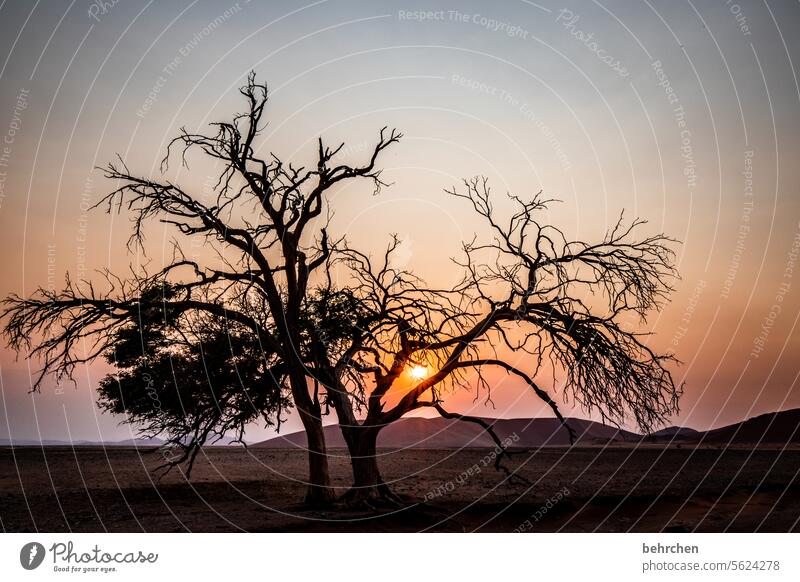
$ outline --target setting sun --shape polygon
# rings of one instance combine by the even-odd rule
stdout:
[[[426,377],[428,373],[427,367],[420,365],[415,365],[410,372],[411,376],[415,379],[420,380]]]

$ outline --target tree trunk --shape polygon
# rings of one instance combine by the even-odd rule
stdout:
[[[308,451],[309,473],[308,486],[305,498],[305,503],[312,506],[322,506],[332,504],[335,500],[335,494],[331,484],[326,445],[324,437],[323,426],[320,419],[312,417],[305,413],[301,412],[304,427],[308,443]]]
[[[326,445],[319,405],[310,399],[305,379],[304,373],[302,372],[291,374],[290,379],[293,398],[307,437],[309,470],[308,486],[305,498],[305,503],[314,506],[323,506],[332,504],[335,500],[335,494],[331,484]]]
[[[381,477],[377,459],[377,437],[380,429],[375,427],[361,428],[349,428],[345,439],[348,445],[353,474],[353,485],[343,498],[343,501],[354,504],[369,503],[374,500],[386,501],[396,503],[400,501],[398,497],[392,493],[389,487],[383,481]]]
[[[377,461],[377,452],[376,448],[377,436],[377,432],[365,431],[361,430],[354,433],[357,437],[353,441],[353,445],[350,449],[352,468],[355,488],[367,488],[376,487],[381,481],[380,473]]]

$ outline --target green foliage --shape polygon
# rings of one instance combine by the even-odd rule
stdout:
[[[301,317],[301,323],[306,338],[316,337],[324,346],[329,355],[335,355],[342,350],[344,345],[357,333],[364,318],[368,315],[363,303],[349,288],[341,289],[318,289],[307,298],[305,308]]]
[[[172,443],[193,451],[206,442],[224,436],[240,438],[246,424],[263,419],[269,424],[279,421],[281,412],[290,406],[284,386],[286,376],[272,354],[265,352],[254,334],[231,323],[212,318],[170,321],[163,310],[152,310],[137,322],[118,329],[111,349],[106,352],[106,359],[117,367],[117,372],[104,378],[99,385],[100,406],[111,413],[128,415],[127,422],[139,425],[151,436],[165,435]]]

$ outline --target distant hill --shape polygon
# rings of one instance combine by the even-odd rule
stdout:
[[[740,422],[703,432],[689,428],[673,426],[655,432],[645,437],[645,441],[665,442],[676,441],[690,443],[739,444],[745,445],[754,444],[779,444],[800,443],[800,408],[765,414]]]
[[[704,442],[725,443],[758,443],[769,444],[800,443],[800,408],[785,411],[770,413],[751,418],[745,421],[702,433],[699,439]]]
[[[377,446],[385,448],[414,448],[437,449],[472,447],[479,448],[492,448],[496,445],[489,435],[478,424],[440,418],[406,418],[389,425],[380,432]],[[523,447],[536,447],[546,445],[568,445],[569,435],[556,418],[512,419],[498,419],[484,418],[491,423],[500,440],[519,436],[512,446]],[[625,442],[635,442],[641,439],[639,435],[595,422],[581,419],[567,419],[577,434],[577,441],[583,444],[614,441]],[[271,448],[304,448],[307,443],[305,433],[301,431],[270,439],[253,446]],[[344,447],[345,443],[337,425],[325,426],[326,443],[330,447]]]
[[[672,426],[654,432],[646,436],[646,440],[686,440],[696,438],[698,438],[702,433],[696,430],[686,427]]]
[[[676,442],[688,443],[773,444],[800,443],[800,408],[786,411],[766,414],[724,427],[704,432],[687,427],[670,426],[645,436],[588,420],[572,418],[567,420],[579,436],[575,443],[586,444],[651,442],[663,443]],[[478,424],[439,418],[406,418],[389,425],[379,433],[378,446],[386,448],[490,448],[494,447],[494,442]],[[512,445],[528,448],[551,445],[569,445],[568,435],[556,418],[514,419],[497,419],[485,418],[492,426],[501,440],[516,434],[520,438]],[[306,440],[304,432],[296,432],[258,443],[252,446],[271,448],[305,448]],[[326,441],[329,447],[344,447],[345,443],[337,426],[325,426]]]
[[[161,446],[165,441],[157,439],[130,439],[119,441],[88,441],[84,440],[78,441],[49,440],[15,439],[11,440],[5,439],[0,439],[0,446],[93,446],[97,447],[101,446],[112,447],[116,446],[127,447],[154,446]]]
[[[0,446],[61,446],[84,447],[153,447],[165,444],[164,440],[157,438],[152,439],[130,439],[119,441],[88,441],[84,440],[78,441],[49,440],[15,439],[11,440],[7,439],[0,439]],[[231,441],[233,439],[222,439],[211,446],[218,446],[239,445],[240,443]]]
[[[800,444],[800,408],[765,414],[734,424],[703,432],[687,427],[671,426],[644,436],[590,420],[571,418],[567,421],[577,434],[576,444],[633,443],[637,442],[703,444]],[[388,426],[379,433],[378,447],[398,449],[407,448],[432,449],[471,448],[493,448],[495,444],[489,435],[478,424],[440,418],[404,418]],[[561,446],[570,444],[568,434],[556,418],[533,418],[501,419],[483,418],[490,423],[501,440],[518,435],[512,446],[530,448],[552,445]],[[14,446],[71,446],[142,447],[163,445],[162,439],[133,439],[111,442],[37,440],[22,439],[13,441]],[[306,434],[301,431],[263,441],[249,446],[284,449],[306,447]],[[327,445],[334,448],[344,448],[345,444],[337,425],[329,425],[324,428]],[[214,444],[221,446],[237,444],[226,439]],[[0,446],[10,446],[12,442],[7,439],[0,439]]]

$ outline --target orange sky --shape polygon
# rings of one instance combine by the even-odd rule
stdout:
[[[465,207],[441,193],[462,178],[485,173],[499,194],[545,192],[564,201],[552,209],[551,220],[582,240],[599,237],[621,210],[650,220],[650,232],[662,230],[682,240],[677,259],[682,278],[669,305],[651,320],[654,347],[673,350],[684,363],[675,373],[687,385],[681,413],[670,421],[704,429],[768,411],[800,406],[798,355],[800,212],[798,152],[800,92],[792,64],[800,62],[800,44],[788,26],[800,16],[797,5],[741,3],[745,24],[723,3],[691,5],[664,1],[638,6],[619,1],[602,5],[507,2],[501,4],[428,2],[403,10],[388,2],[249,3],[181,2],[152,5],[130,0],[93,14],[86,7],[6,2],[0,12],[0,244],[5,251],[0,268],[0,295],[29,293],[37,286],[60,286],[67,271],[77,278],[107,266],[119,272],[142,259],[126,255],[127,217],[84,212],[109,186],[94,169],[120,153],[136,173],[155,174],[167,141],[183,125],[193,128],[227,116],[241,105],[235,90],[252,68],[273,88],[262,152],[277,151],[287,158],[310,161],[317,136],[347,141],[346,155],[357,162],[383,125],[397,126],[407,137],[384,158],[385,178],[395,184],[376,197],[357,188],[336,192],[334,229],[365,250],[383,247],[390,231],[399,234],[406,263],[433,281],[448,281],[457,275],[448,258],[481,226]],[[82,372],[77,387],[48,385],[40,396],[27,394],[34,365],[5,350],[0,353],[0,438],[128,438],[131,431],[96,410],[92,388],[103,373],[98,366]],[[469,393],[452,395],[451,408],[507,417],[545,413],[539,402],[515,381],[498,372],[493,410]],[[199,193],[208,186],[208,167],[199,163],[171,175]],[[167,233],[154,229],[149,241],[150,260],[158,264],[169,251]],[[267,434],[254,427],[251,441]]]

